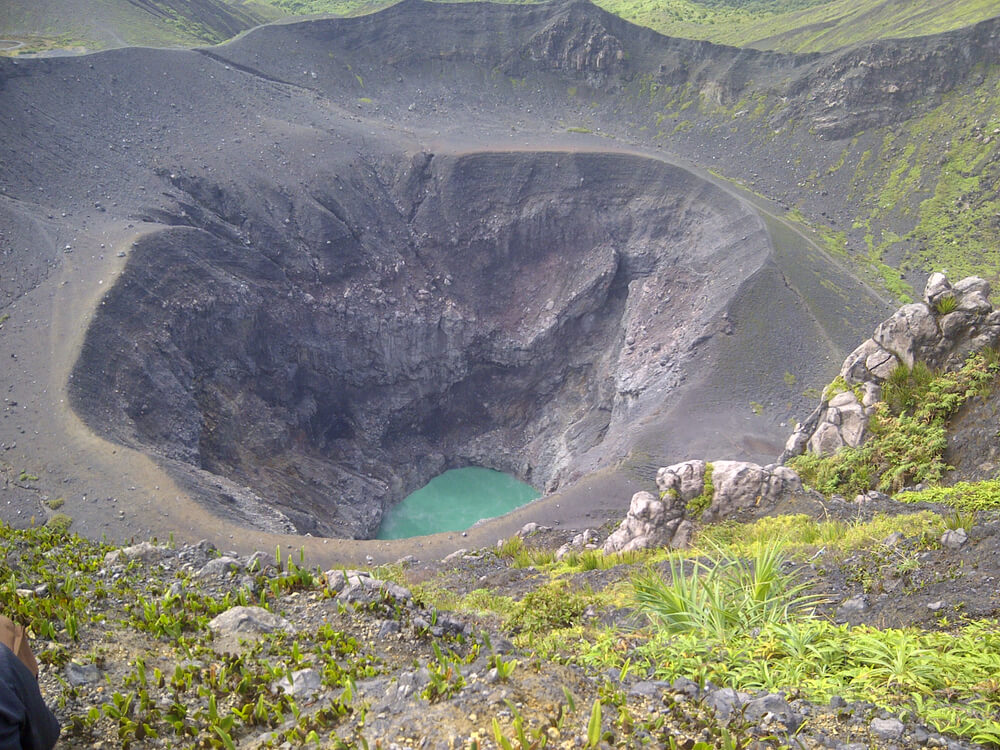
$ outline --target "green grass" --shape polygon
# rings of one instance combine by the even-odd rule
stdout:
[[[755,544],[748,559],[734,555],[720,548],[709,563],[696,560],[687,565],[678,558],[670,558],[668,579],[650,570],[632,579],[636,600],[641,610],[647,614],[663,632],[676,634],[696,632],[717,643],[725,644],[735,638],[744,637],[769,624],[783,623],[797,612],[808,610],[817,603],[816,598],[806,593],[807,585],[796,582],[781,569],[787,560],[778,541]]]
[[[958,482],[953,485],[945,487],[931,487],[918,492],[906,492],[898,494],[895,499],[899,501],[912,503],[921,502],[941,503],[963,511],[995,510],[1000,508],[1000,478],[975,482]]]
[[[782,570],[784,558],[780,542],[756,545],[749,560],[720,551],[707,561],[698,561],[690,574],[679,563],[671,565],[669,581],[649,572],[634,579],[635,602],[652,622],[648,640],[632,655],[629,667],[649,671],[658,679],[670,680],[682,676],[750,691],[792,690],[808,700],[823,704],[836,695],[848,700],[868,701],[895,714],[906,713],[938,730],[988,744],[1000,744],[1000,684],[995,677],[1000,666],[1000,624],[993,620],[972,623],[949,632],[924,632],[914,629],[885,629],[836,625],[815,616],[804,584]]]
[[[723,0],[662,0],[652,3],[641,0],[600,0],[598,4],[630,21],[648,26],[670,36],[699,39],[736,46],[749,46],[798,52],[827,51],[848,45],[882,38],[919,36],[960,28],[997,15],[996,5],[988,0],[931,0],[925,3],[896,3],[886,0],[860,4],[852,0],[786,0],[750,0],[740,3]]]
[[[749,556],[756,546],[780,542],[787,554],[804,558],[811,556],[818,546],[845,554],[870,547],[897,531],[909,538],[935,539],[945,530],[945,523],[939,515],[926,510],[917,513],[889,516],[880,514],[867,521],[846,522],[834,520],[822,521],[800,514],[765,517],[748,524],[724,522],[703,528],[696,540],[696,548],[689,553],[695,555],[709,554],[713,549],[725,549],[729,555]]]

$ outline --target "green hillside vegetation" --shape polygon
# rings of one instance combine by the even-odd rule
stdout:
[[[265,3],[231,0],[199,0],[193,3],[182,0],[147,0],[140,5],[121,0],[81,0],[74,2],[57,0],[10,0],[0,16],[0,38],[18,42],[20,46],[7,50],[6,54],[22,54],[59,49],[79,51],[134,45],[142,46],[185,47],[223,42],[243,30],[281,17],[287,14]]]
[[[998,14],[997,5],[989,0],[929,0],[920,4],[902,0],[881,0],[871,3],[859,3],[854,0],[788,0],[746,0],[597,0],[598,4],[632,22],[647,26],[667,35],[711,41],[716,43],[795,52],[820,52],[882,38],[902,38],[938,33],[968,26]]]
[[[629,0],[598,0],[597,4],[627,20],[671,36],[704,40],[723,44],[800,52],[827,51],[853,44],[883,38],[899,38],[937,33],[967,26],[998,14],[992,0],[931,0],[920,4],[904,0],[886,0],[861,6],[852,0]],[[315,14],[350,16],[375,12],[393,4],[392,0],[210,0],[184,4],[175,0],[149,0],[142,8],[122,0],[110,3],[93,0],[70,4],[62,0],[13,0],[0,21],[0,36],[27,43],[19,52],[80,47],[95,49],[123,44],[161,46],[206,44],[222,42],[239,31],[218,23],[218,9],[227,9],[247,27],[289,16]],[[206,17],[205,8],[214,6],[213,13]],[[525,0],[498,0],[502,2],[521,2]]]
[[[836,625],[816,610],[825,603],[799,571],[810,570],[813,581],[845,574],[875,591],[883,578],[903,575],[916,590],[940,574],[921,571],[949,522],[938,513],[921,512],[849,522],[786,514],[743,524],[727,522],[703,528],[695,548],[683,551],[654,550],[611,556],[586,551],[555,563],[551,550],[530,547],[519,538],[479,555],[501,569],[526,572],[528,587],[471,589],[460,584],[461,570],[442,565],[429,579],[425,570],[415,582],[400,565],[372,569],[375,577],[409,586],[418,605],[432,614],[453,610],[484,626],[474,637],[432,637],[410,621],[415,613],[392,598],[353,606],[335,600],[334,576],[292,559],[209,581],[176,564],[168,547],[159,565],[121,558],[110,566],[105,557],[116,548],[85,540],[52,525],[22,530],[0,527],[0,552],[19,561],[17,570],[2,567],[0,605],[35,637],[49,700],[64,721],[64,743],[83,747],[102,739],[143,748],[157,737],[189,747],[228,747],[273,730],[273,747],[285,743],[360,748],[367,709],[355,696],[358,682],[422,665],[432,675],[420,698],[430,707],[459,695],[471,662],[488,655],[501,681],[513,684],[562,664],[574,665],[592,677],[590,695],[564,687],[565,702],[548,719],[509,717],[492,728],[498,747],[523,735],[522,747],[544,747],[549,727],[594,738],[593,747],[631,747],[629,737],[650,735],[665,744],[708,733],[716,747],[746,747],[739,724],[722,727],[702,707],[686,705],[669,719],[647,716],[629,703],[623,687],[606,677],[613,672],[621,680],[686,678],[753,692],[783,690],[821,706],[835,696],[862,702],[991,747],[1000,746],[1000,689],[1000,623],[942,616],[933,630]],[[208,620],[233,606],[259,606],[298,624],[295,638],[283,632],[255,637],[252,647],[223,657],[215,653]],[[271,688],[275,681],[310,666],[321,671],[324,688],[342,691],[335,702],[308,709]],[[365,628],[389,619],[419,632],[394,658],[365,636]],[[51,676],[70,663],[99,667],[106,696],[91,704],[90,691]],[[620,627],[583,617],[588,606],[604,612],[622,606],[643,615]],[[520,651],[516,658],[495,654],[488,630],[509,634]],[[889,554],[879,541],[896,531],[908,541]],[[588,571],[602,572],[607,584],[579,586]],[[24,597],[23,588],[45,587],[46,596]],[[522,692],[522,711],[529,716],[538,709]],[[996,517],[996,497],[979,520]]]

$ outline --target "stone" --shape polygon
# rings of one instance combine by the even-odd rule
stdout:
[[[836,612],[836,620],[842,622],[850,619],[862,613],[868,609],[867,598],[864,594],[859,594],[844,601],[838,608]]]
[[[902,722],[897,719],[892,718],[886,719],[875,718],[870,723],[869,728],[872,734],[884,740],[896,740],[901,738],[905,728]]]
[[[524,538],[536,533],[550,531],[551,527],[542,525],[535,522],[529,522],[523,526],[517,533],[517,536]]]
[[[752,721],[759,722],[769,717],[772,721],[776,720],[782,724],[786,732],[794,732],[802,724],[803,718],[783,697],[777,694],[766,694],[748,702],[744,708],[743,715]]]
[[[280,691],[298,700],[308,700],[313,698],[323,690],[321,675],[314,669],[308,668],[292,672],[290,676],[283,677],[271,686],[274,692]]]
[[[857,347],[845,360],[839,373],[849,385],[854,385],[872,380],[884,380],[898,364],[898,359],[891,353],[870,338]]]
[[[942,298],[953,295],[954,291],[952,286],[945,275],[940,272],[933,272],[929,276],[926,282],[923,296],[926,303],[933,306],[938,301]]]
[[[758,465],[736,461],[715,461],[713,465],[712,481],[714,488],[714,496],[708,511],[703,515],[713,517],[728,515],[737,509],[752,506],[760,502],[762,489],[765,481],[764,469]]]
[[[939,317],[938,322],[942,335],[947,338],[952,339],[959,338],[963,332],[967,331],[974,320],[973,314],[964,310],[957,310]]]
[[[837,408],[846,407],[852,405],[856,405],[859,403],[856,396],[852,390],[845,390],[835,395],[829,400],[828,405],[829,408]]]
[[[992,306],[987,297],[978,291],[972,291],[962,295],[957,304],[957,310],[963,312],[975,313],[982,314],[992,312]]]
[[[802,485],[797,473],[786,467],[775,467],[771,469],[753,463],[740,461],[715,461],[713,465],[712,481],[714,489],[712,502],[702,518],[707,521],[719,520],[730,517],[741,510],[771,506],[787,494],[801,491]]]
[[[837,426],[828,422],[822,422],[807,442],[807,451],[820,455],[831,455],[845,445],[843,439]]]
[[[881,395],[882,389],[879,384],[871,382],[866,382],[862,384],[862,406],[865,407],[866,413],[870,415],[870,413],[875,404],[881,400]]]
[[[705,704],[714,711],[718,720],[723,724],[727,724],[736,712],[743,706],[750,701],[751,697],[748,693],[737,692],[734,688],[722,688],[709,692],[705,697]]]
[[[208,628],[217,636],[242,635],[252,635],[270,633],[278,631],[293,632],[293,627],[287,620],[260,607],[254,606],[236,606],[214,617],[208,624]]]
[[[223,556],[209,561],[197,572],[197,577],[202,578],[206,578],[230,574],[242,570],[242,565],[235,557]]]
[[[274,554],[268,554],[261,551],[255,551],[248,559],[246,565],[246,569],[253,572],[258,572],[268,570],[276,569],[276,566]]]
[[[665,688],[669,687],[669,683],[661,681],[639,681],[629,687],[628,694],[634,696],[641,696],[651,698],[656,698],[663,692]]]
[[[380,624],[378,632],[378,637],[380,640],[386,638],[391,635],[401,632],[401,628],[400,623],[394,620],[385,620]]]
[[[674,549],[684,549],[690,547],[693,542],[696,530],[695,524],[690,521],[685,519],[679,523],[670,541],[669,546]]]
[[[656,483],[661,493],[666,493],[669,499],[672,494],[679,504],[685,504],[702,493],[704,488],[704,476],[707,462],[699,459],[695,459],[661,468],[657,472]]]
[[[963,296],[968,293],[978,293],[989,299],[991,293],[991,286],[989,282],[982,278],[977,276],[970,276],[962,279],[954,284],[954,291]]]
[[[95,664],[87,664],[83,665],[72,662],[66,665],[64,671],[65,679],[71,685],[75,687],[92,684],[101,680],[101,672]]]
[[[895,547],[904,541],[905,537],[900,531],[893,532],[882,541],[882,544],[887,547]]]
[[[855,400],[852,404],[838,409],[840,437],[844,445],[851,447],[859,447],[863,442],[867,432],[868,418],[862,405]]]
[[[105,555],[104,562],[106,566],[130,560],[139,560],[146,563],[158,561],[170,552],[169,548],[165,546],[154,545],[147,541],[109,552]]]
[[[671,505],[669,514],[666,502],[648,491],[641,491],[634,494],[631,500],[628,513],[619,526],[608,538],[602,548],[605,554],[664,546],[668,544],[681,520],[684,507],[678,509]]]
[[[938,329],[932,313],[926,305],[919,303],[913,303],[902,306],[888,319],[878,326],[872,338],[878,344],[898,357],[900,361],[908,367],[912,367],[917,356],[924,347],[937,339]]]
[[[675,692],[686,695],[691,698],[697,698],[702,691],[697,682],[685,677],[677,677],[671,685],[671,689]]]
[[[949,529],[941,536],[940,541],[943,547],[954,550],[961,548],[965,544],[968,539],[968,534],[964,528]]]
[[[442,562],[447,563],[456,561],[462,558],[470,551],[466,548],[460,548],[442,558]]]

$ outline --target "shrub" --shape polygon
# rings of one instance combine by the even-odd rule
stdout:
[[[869,421],[870,437],[860,448],[844,448],[831,456],[808,454],[794,458],[789,463],[809,485],[826,494],[836,493],[855,494],[874,488],[887,492],[896,492],[908,484],[923,482],[935,483],[941,480],[949,468],[943,458],[947,443],[946,422],[969,399],[991,389],[995,385],[998,369],[995,356],[982,352],[970,355],[960,370],[935,374],[919,363],[912,368],[899,367],[888,378],[883,389],[883,401],[878,403]]]
[[[507,625],[513,630],[531,633],[537,633],[558,628],[570,627],[586,608],[586,600],[579,594],[569,591],[565,585],[560,583],[552,583],[529,592],[515,607]]]
[[[994,479],[977,482],[960,482],[948,487],[933,487],[917,492],[904,492],[896,496],[897,500],[904,502],[931,502],[945,504],[957,509],[967,511],[988,510],[1000,508],[1000,480]]]
[[[62,534],[67,532],[72,524],[73,518],[64,513],[54,513],[46,522],[45,526],[47,527],[57,534]]]
[[[943,315],[950,313],[957,309],[958,301],[954,296],[946,296],[939,299],[933,306],[938,314]]]
[[[640,608],[659,626],[669,632],[679,633],[698,632],[705,637],[723,643],[767,624],[785,622],[790,614],[810,610],[819,600],[805,591],[809,588],[781,570],[786,561],[780,542],[753,545],[751,560],[745,560],[721,549],[716,550],[715,559],[707,563],[694,561],[692,573],[685,573],[683,561],[673,556],[669,561],[670,581],[652,571],[637,575],[632,582],[636,600]]]

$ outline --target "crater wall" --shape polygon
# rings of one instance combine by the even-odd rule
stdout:
[[[768,256],[768,243],[762,222],[746,205],[679,168],[624,154],[486,153],[460,155],[390,154],[375,164],[354,163],[345,173],[324,175],[297,191],[286,185],[222,185],[174,174],[173,185],[185,194],[174,212],[160,209],[152,219],[175,226],[143,238],[90,328],[71,383],[75,407],[108,436],[249,487],[265,506],[277,508],[301,534],[365,537],[375,533],[384,508],[448,467],[473,463],[506,470],[541,488],[555,490],[582,453],[594,450],[633,416],[633,404],[650,388],[671,389],[678,381],[693,343],[711,329],[747,272]]]

